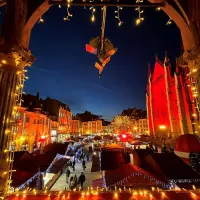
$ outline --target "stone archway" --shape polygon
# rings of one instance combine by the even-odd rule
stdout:
[[[34,58],[29,50],[28,50],[31,33],[32,28],[39,19],[50,7],[48,0],[35,1],[23,0],[6,0],[7,5],[5,18],[0,39],[0,113],[1,113],[0,118],[0,165],[2,166],[0,170],[0,195],[5,194],[8,189],[10,182],[8,172],[5,176],[3,171],[8,171],[12,161],[7,162],[10,156],[9,148],[10,142],[13,138],[11,129],[13,120],[16,112],[15,108],[16,104],[20,106],[20,91],[23,86],[24,72],[24,68],[31,65],[34,61]],[[176,24],[179,27],[185,51],[189,52],[195,47],[195,41],[194,32],[189,25],[176,9],[166,2],[162,9]],[[162,0],[148,0],[152,3],[158,3]],[[195,59],[194,55],[193,57],[189,57],[190,61]],[[3,1],[0,6],[4,4]]]

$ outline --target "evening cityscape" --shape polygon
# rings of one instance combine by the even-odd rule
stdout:
[[[119,200],[157,200],[162,199],[177,200],[182,199],[195,200],[200,199],[200,56],[200,18],[199,14],[200,0],[40,0],[0,0],[0,22],[1,26],[0,39],[0,199],[16,200],[43,199],[54,200],[58,199]]]

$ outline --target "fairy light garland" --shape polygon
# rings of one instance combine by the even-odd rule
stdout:
[[[167,102],[168,114],[169,116],[170,130],[172,134],[174,132],[173,127],[172,119],[171,114],[171,105],[169,96],[170,90],[169,92],[170,88],[169,90],[168,74],[167,68],[168,66],[167,67],[168,58],[165,58],[164,69],[165,86],[166,92]]]
[[[70,6],[70,4],[67,4],[67,16],[63,18],[65,22],[66,21],[70,21],[70,17],[71,19],[73,15],[69,12]]]
[[[119,6],[117,6],[117,10],[115,12],[115,17],[118,21],[118,26],[120,26],[124,23],[123,22],[120,18],[120,10],[124,9],[123,8]]]
[[[95,18],[96,8],[95,10],[94,6],[91,6],[90,8],[91,12],[91,16],[90,20],[93,22],[95,22]]]
[[[138,18],[136,20],[136,25],[138,25],[144,20],[144,16],[143,18],[142,15],[144,11],[143,9],[142,11],[140,6],[139,6],[134,10],[138,11]],[[141,3],[144,1],[142,0],[136,0],[136,3]]]
[[[178,113],[180,126],[180,130],[182,135],[184,134],[183,124],[182,119],[183,121],[182,114],[180,106],[180,98],[179,93],[180,95],[179,89],[179,85],[177,76],[175,73],[175,83],[176,93],[177,101]]]

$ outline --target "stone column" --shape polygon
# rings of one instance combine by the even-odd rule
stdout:
[[[22,48],[14,48],[10,49],[4,45],[4,47],[0,46],[0,167],[0,196],[7,193],[9,184],[11,181],[11,175],[9,171],[12,167],[13,155],[14,155],[10,148],[10,144],[13,138],[12,126],[14,122],[14,116],[17,111],[17,107],[16,107],[19,102],[18,100],[19,96],[20,87],[23,87],[23,85],[19,85],[21,77],[22,79],[24,72],[24,66],[30,66],[34,59],[30,52]],[[7,51],[3,51],[4,48]]]

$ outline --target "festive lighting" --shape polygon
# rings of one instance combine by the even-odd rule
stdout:
[[[44,20],[41,16],[38,22],[38,25],[40,23],[44,23]]]
[[[69,12],[70,6],[70,4],[67,4],[67,15],[64,19],[64,21],[70,21],[70,17],[71,19],[73,15]]]
[[[91,7],[90,8],[91,12],[92,12],[90,20],[93,22],[95,21],[95,14],[96,10],[93,6]]]
[[[124,9],[123,8],[119,6],[117,6],[117,10],[114,12],[116,13],[115,17],[118,21],[118,26],[121,26],[123,23],[123,21],[121,21],[120,16],[120,10]]]
[[[170,94],[169,86],[168,77],[167,68],[168,70],[167,66],[165,67],[164,68],[164,72],[165,72],[164,74],[166,89],[167,105],[169,118],[170,126],[170,130],[172,134],[174,132],[173,127],[172,121],[171,106],[169,98],[169,92]],[[167,57],[166,59],[165,57],[165,65],[167,65],[168,61]]]
[[[141,7],[139,6],[134,10],[138,11],[138,18],[136,20],[136,25],[138,25],[145,19],[140,15],[145,11],[141,10]],[[142,0],[136,0],[136,3],[141,3],[144,1]]]
[[[193,73],[197,72],[197,68],[195,68],[193,69],[192,70]]]
[[[157,11],[161,11],[161,7],[157,7],[156,10]]]
[[[8,62],[5,60],[1,60],[2,63],[5,64]]]
[[[167,21],[166,25],[168,25],[172,24],[172,19],[171,18]]]

